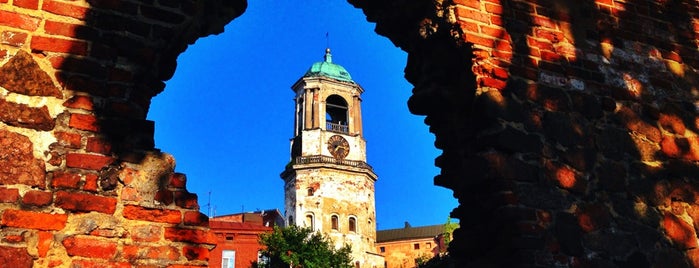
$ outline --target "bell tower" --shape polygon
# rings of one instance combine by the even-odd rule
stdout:
[[[353,81],[349,73],[341,66],[332,62],[331,49],[326,49],[324,60],[313,64],[310,69],[291,87],[295,94],[295,115],[294,136],[291,140],[291,160],[281,175],[285,183],[285,210],[287,223],[308,227],[328,235],[338,248],[346,243],[352,246],[352,256],[356,267],[383,267],[383,259],[373,252],[376,238],[374,185],[378,177],[366,160],[366,143],[363,136],[361,110],[361,95],[364,89]]]

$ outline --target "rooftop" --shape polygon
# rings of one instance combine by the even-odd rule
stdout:
[[[396,229],[380,230],[376,232],[377,237],[376,241],[377,243],[408,239],[432,238],[445,232],[444,224],[427,226],[413,227],[406,223],[406,227]]]
[[[340,65],[336,64],[332,62],[332,56],[329,48],[327,48],[324,57],[324,61],[314,63],[304,75],[303,77],[325,77],[334,79],[346,82],[354,83],[350,75],[345,68]]]

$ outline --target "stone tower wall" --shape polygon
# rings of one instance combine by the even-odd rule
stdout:
[[[699,267],[697,232],[699,225],[699,116],[699,73],[699,6],[696,1],[596,0],[452,0],[421,1],[399,0],[350,0],[354,5],[363,9],[369,21],[376,22],[376,32],[387,37],[409,54],[405,77],[415,86],[408,105],[413,113],[427,116],[425,121],[436,136],[435,145],[444,152],[435,160],[441,171],[434,183],[452,189],[460,204],[451,214],[461,221],[449,252],[460,261],[457,267],[652,267]]]
[[[451,214],[462,221],[450,250],[465,267],[699,267],[697,187],[699,152],[697,105],[697,39],[699,11],[695,0],[531,0],[349,0],[376,23],[376,31],[410,54],[405,77],[416,87],[408,105],[413,113],[424,115],[443,153],[435,162],[442,170],[434,183],[452,189],[460,204]],[[15,267],[146,267],[206,265],[206,220],[197,211],[196,197],[186,191],[184,175],[171,172],[175,161],[153,149],[152,124],[144,120],[150,98],[163,89],[162,81],[173,74],[176,56],[198,37],[221,31],[222,26],[245,9],[245,1],[94,0],[0,0],[0,229],[0,263]]]
[[[198,211],[197,197],[185,189],[186,177],[174,172],[174,159],[153,149],[153,123],[145,120],[151,98],[164,89],[164,83],[174,72],[177,55],[200,36],[221,32],[226,23],[243,12],[246,6],[244,2],[215,1],[43,0],[0,0],[0,267],[197,267],[206,265],[211,241],[207,233],[208,219]]]

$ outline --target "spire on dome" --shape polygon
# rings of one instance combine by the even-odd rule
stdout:
[[[332,63],[332,57],[330,48],[326,48],[325,54],[324,58],[325,62]]]

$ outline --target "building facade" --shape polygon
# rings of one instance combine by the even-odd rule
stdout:
[[[209,221],[209,227],[216,240],[216,247],[210,252],[209,261],[209,267],[236,268],[242,268],[255,267],[254,263],[264,262],[260,256],[260,251],[263,250],[263,246],[259,244],[259,235],[263,233],[272,232],[274,226],[283,225],[283,219],[277,209],[261,211],[235,214],[212,217]]]
[[[362,89],[342,66],[333,63],[329,48],[327,49],[323,61],[315,63],[292,87],[296,106],[295,114],[294,137],[291,142],[291,160],[281,175],[285,183],[285,210],[287,223],[308,227],[325,234],[332,239],[337,247],[347,244],[352,245],[352,257],[357,267],[380,267],[383,263],[382,257],[375,253],[376,225],[374,186],[377,177],[372,168],[366,161],[366,144],[362,133],[361,100]]]
[[[446,251],[445,239],[445,235],[452,235],[445,233],[445,225],[436,225],[412,227],[406,221],[405,228],[381,230],[377,232],[376,249],[378,253],[384,256],[385,260],[383,268],[410,268],[417,267],[419,260],[426,261]]]

